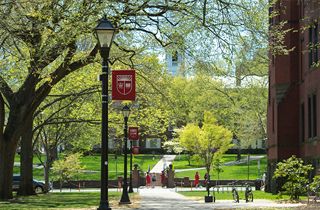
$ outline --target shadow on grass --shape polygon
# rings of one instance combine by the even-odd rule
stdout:
[[[8,201],[0,202],[0,209],[49,209],[58,208],[62,209],[73,208],[85,208],[99,206],[100,200],[100,192],[88,192],[74,193],[59,193],[39,194],[36,196],[25,196],[27,197],[14,196],[14,199]],[[120,200],[121,192],[109,192],[109,199],[116,198],[118,197]]]

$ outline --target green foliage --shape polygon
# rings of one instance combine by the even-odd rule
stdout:
[[[232,133],[227,129],[222,126],[219,126],[215,118],[213,118],[212,113],[208,112],[204,112],[204,122],[201,128],[199,126],[192,123],[188,123],[183,129],[176,130],[179,135],[177,139],[180,143],[180,145],[198,155],[194,156],[197,162],[202,162],[205,166],[209,174],[209,172],[211,167],[214,159],[220,159],[224,153],[233,145],[230,143],[232,139]]]
[[[82,155],[81,153],[76,153],[72,154],[68,154],[63,157],[65,158],[54,162],[53,170],[57,171],[59,175],[58,174],[58,178],[60,181],[60,191],[62,190],[62,186],[66,179],[72,177],[73,175],[77,175],[83,173],[83,168],[84,170],[86,166],[80,166],[81,163],[80,160],[79,160]]]
[[[224,170],[221,166],[222,162],[223,163],[222,159],[218,159],[214,160],[214,161],[212,170],[216,172],[218,175],[218,181],[219,179],[219,174],[224,172]]]
[[[319,198],[320,192],[320,176],[318,175],[314,177],[313,180],[313,181],[309,186],[310,191],[317,195]]]
[[[177,120],[184,123],[192,122],[197,123],[201,126],[204,121],[204,111],[210,111],[217,120],[219,124],[227,128],[235,134],[236,138],[241,141],[241,145],[235,145],[245,147],[257,144],[257,140],[262,140],[266,138],[266,107],[268,91],[268,79],[267,75],[268,63],[260,63],[256,61],[239,64],[240,71],[238,80],[240,83],[237,87],[235,77],[230,75],[236,73],[233,71],[226,76],[215,76],[215,73],[196,74],[192,77],[177,77],[173,79],[170,91],[170,97],[174,107],[172,110]],[[227,69],[233,69],[232,65],[223,67]],[[250,66],[250,70],[246,71],[247,67]],[[185,150],[189,151],[188,146]],[[253,77],[250,75],[258,75]]]
[[[276,197],[276,199],[283,199],[283,195],[281,191],[279,191]]]
[[[297,158],[294,154],[293,156],[282,162],[279,162],[275,171],[274,172],[273,178],[277,178],[282,177],[288,179],[282,187],[291,197],[292,200],[293,196],[295,198],[299,198],[299,197],[302,193],[306,192],[306,184],[308,183],[308,179],[305,178],[309,171],[313,169],[312,165],[303,165],[303,161],[301,158]]]

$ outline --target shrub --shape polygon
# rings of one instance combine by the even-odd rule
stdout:
[[[308,171],[313,169],[312,165],[303,165],[303,160],[293,155],[293,156],[286,160],[283,160],[283,162],[279,162],[272,178],[287,177],[287,181],[285,183],[282,187],[291,197],[291,199],[295,198],[299,198],[299,195],[306,192],[306,188],[305,186],[308,182],[308,181],[305,177],[308,173]]]

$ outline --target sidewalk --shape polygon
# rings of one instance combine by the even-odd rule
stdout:
[[[153,173],[160,173],[162,172],[164,168],[169,167],[170,163],[171,165],[174,159],[175,159],[176,155],[164,155],[152,169],[150,172]]]
[[[156,188],[144,189],[139,189],[139,193],[141,198],[140,209],[146,210],[163,209],[205,209],[228,208],[239,208],[248,207],[246,208],[258,207],[263,208],[268,207],[272,207],[285,208],[291,207],[306,206],[303,204],[281,204],[275,203],[271,201],[262,199],[255,200],[247,203],[242,199],[238,204],[232,200],[216,200],[216,202],[209,203],[205,203],[204,200],[200,201],[196,201],[190,200],[183,196],[175,192],[175,189],[164,189],[160,187],[154,187]]]

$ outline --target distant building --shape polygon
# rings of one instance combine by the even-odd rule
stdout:
[[[277,163],[294,155],[304,160],[306,164],[313,164],[314,170],[309,173],[308,179],[312,180],[320,166],[320,158],[319,111],[319,97],[317,97],[317,93],[320,83],[320,67],[313,65],[319,61],[318,47],[310,48],[311,44],[314,46],[318,46],[319,29],[318,31],[319,19],[319,5],[317,1],[296,0],[298,1],[281,1],[284,7],[280,7],[279,0],[274,7],[270,8],[270,12],[280,9],[279,16],[270,19],[270,25],[277,26],[280,21],[287,20],[283,30],[289,29],[293,29],[293,31],[286,33],[284,45],[289,49],[296,48],[287,55],[281,55],[273,56],[270,52],[269,56],[271,63],[269,70],[269,91],[267,115],[268,155],[267,180],[267,191],[276,193],[283,185],[282,180],[274,181],[272,178]],[[300,28],[311,26],[302,32]],[[282,9],[286,11],[282,13]]]
[[[183,67],[183,58],[182,54],[178,51],[174,52],[176,53],[172,53],[166,54],[166,61],[168,68],[168,74],[172,76],[178,76],[178,74],[182,74],[183,76],[184,72],[183,69],[180,67]]]

